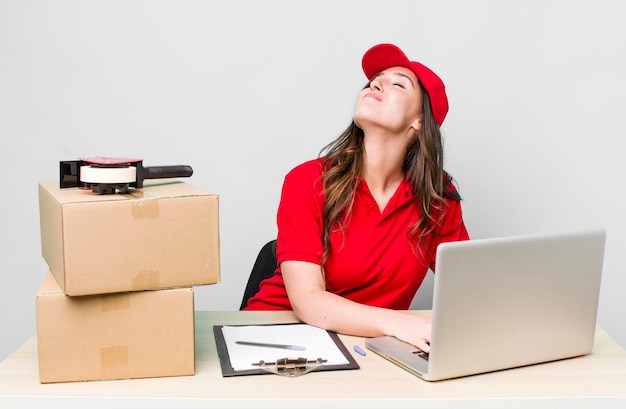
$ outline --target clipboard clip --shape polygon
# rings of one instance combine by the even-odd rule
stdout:
[[[297,377],[308,373],[322,366],[327,360],[320,358],[314,360],[310,360],[301,357],[299,358],[285,358],[277,359],[276,362],[266,362],[261,360],[257,363],[252,363],[252,365],[257,366],[262,369],[281,376],[290,377]]]

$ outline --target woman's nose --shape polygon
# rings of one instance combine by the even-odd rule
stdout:
[[[382,83],[379,77],[377,76],[370,81],[370,89],[381,91],[382,89]]]

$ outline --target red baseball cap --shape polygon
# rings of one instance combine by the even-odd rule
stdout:
[[[401,49],[392,44],[380,44],[371,48],[363,55],[362,62],[362,68],[368,80],[371,80],[375,75],[388,68],[396,66],[401,66],[409,69],[415,74],[430,98],[431,108],[434,118],[438,125],[441,126],[447,114],[449,106],[444,83],[432,70],[418,62],[410,61]]]

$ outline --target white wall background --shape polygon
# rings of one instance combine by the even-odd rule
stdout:
[[[58,161],[98,155],[144,158],[144,165],[189,164],[195,172],[188,182],[220,195],[222,283],[196,289],[196,309],[236,310],[258,249],[276,234],[275,217],[283,175],[299,162],[316,157],[320,149],[348,125],[357,91],[366,83],[359,66],[362,53],[377,42],[394,42],[436,71],[446,83],[452,107],[444,125],[448,170],[457,178],[463,198],[466,223],[473,238],[560,231],[599,226],[608,230],[599,322],[621,345],[626,346],[626,306],[624,182],[625,168],[622,158],[626,85],[626,4],[620,0],[406,1],[173,0],[55,0],[0,0],[0,173],[3,183],[0,218],[0,360],[36,333],[35,293],[47,269],[40,250],[37,182],[58,178]]]

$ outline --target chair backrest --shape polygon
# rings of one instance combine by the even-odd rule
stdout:
[[[276,240],[271,240],[262,247],[257,257],[248,280],[240,306],[240,310],[247,306],[248,300],[258,292],[261,281],[274,275],[275,272],[278,266],[276,255]]]

